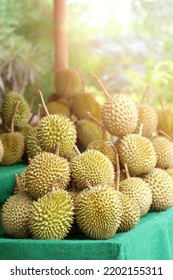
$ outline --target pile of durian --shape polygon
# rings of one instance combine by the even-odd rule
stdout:
[[[30,105],[19,93],[9,92],[4,98],[1,112],[2,122],[0,141],[0,165],[12,165],[22,160],[28,162],[27,168],[23,173],[16,175],[16,183],[13,194],[3,204],[1,215],[2,226],[6,234],[14,238],[53,239],[63,239],[72,234],[77,234],[81,232],[91,239],[109,239],[117,233],[127,231],[137,226],[140,219],[150,211],[163,211],[173,206],[173,151],[172,132],[173,122],[171,118],[172,111],[163,108],[160,112],[146,102],[146,98],[138,105],[128,95],[119,93],[109,94],[102,83],[96,75],[92,74],[106,95],[106,101],[102,107],[90,93],[86,93],[84,80],[79,70],[73,69],[67,69],[57,73],[57,93],[50,96],[46,105],[40,90],[35,94]],[[31,110],[34,100],[37,96],[41,100],[35,122]],[[148,86],[143,97],[149,92]]]

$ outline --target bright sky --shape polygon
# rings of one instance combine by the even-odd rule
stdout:
[[[103,1],[99,0],[67,0],[67,3],[87,3],[88,7],[88,11],[89,11],[92,18],[92,22],[94,25],[98,25],[100,27],[104,26],[104,22],[111,18],[112,19],[116,18],[114,19],[119,22],[122,26],[125,33],[128,29],[128,26],[130,21],[131,11],[131,6],[132,0],[107,0]]]

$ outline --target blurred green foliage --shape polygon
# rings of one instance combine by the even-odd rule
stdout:
[[[118,21],[116,17],[116,6],[114,1],[114,8],[109,18],[104,18],[99,25],[90,10],[93,1],[73,1],[67,0],[67,7],[68,19],[67,23],[69,36],[69,66],[80,68],[84,76],[86,83],[86,91],[91,91],[96,97],[100,103],[104,103],[104,97],[90,73],[91,71],[97,73],[104,83],[110,92],[119,91],[128,92],[138,103],[147,84],[151,85],[152,91],[150,102],[159,107],[159,97],[161,95],[166,105],[173,103],[172,97],[173,87],[173,66],[172,55],[173,19],[172,15],[173,5],[172,0],[159,1],[149,0],[127,0],[131,2],[130,19],[128,26],[128,30],[124,31],[123,24]],[[1,28],[0,39],[0,87],[1,99],[6,92],[12,88],[24,94],[29,101],[33,92],[39,88],[43,91],[45,98],[54,91],[54,53],[53,30],[53,1],[49,0],[28,0],[24,1],[16,0],[0,0],[0,24]]]

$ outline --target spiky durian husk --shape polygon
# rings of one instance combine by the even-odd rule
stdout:
[[[156,166],[163,169],[169,168],[173,167],[173,142],[171,141],[167,138],[163,136],[160,136],[156,138],[152,141],[156,154],[157,160]]]
[[[102,140],[103,138],[103,132],[99,125],[92,121],[85,119],[84,119],[77,122],[76,121],[77,138],[77,142],[78,146],[81,151],[84,151],[91,142],[98,140]]]
[[[152,203],[152,193],[150,188],[146,182],[140,178],[135,177],[131,177],[129,178],[124,180],[120,182],[120,192],[127,195],[132,198],[136,199],[136,201],[138,201],[140,208],[140,216],[144,216],[149,210]]]
[[[112,163],[105,155],[98,151],[94,150],[89,150],[77,156],[72,159],[70,165],[71,171],[71,175],[74,182],[79,189],[83,189],[87,187],[87,181],[93,186],[95,185],[108,183],[113,184],[114,178],[115,177],[113,164]]]
[[[167,173],[172,177],[173,180],[173,168],[170,168],[166,169]]]
[[[23,192],[22,192],[17,193],[17,194],[10,196],[7,200],[3,205],[1,215],[2,225],[5,232],[7,234],[12,237],[17,238],[25,238],[29,237],[28,225],[28,221],[31,209],[32,203],[33,205],[33,201],[31,198],[27,193]]]
[[[102,118],[104,125],[107,130],[111,135],[120,136],[120,137],[131,133],[134,131],[137,125],[138,115],[136,104],[132,101],[130,97],[124,94],[120,94],[116,93],[109,97],[108,99],[103,106],[102,111]]]
[[[173,180],[170,176],[165,170],[158,168],[154,168],[154,170],[148,174],[143,177],[143,178],[148,184],[151,189],[152,193],[152,203],[151,208],[155,211],[163,211],[167,209],[168,208],[173,206]]]
[[[173,110],[171,109],[165,109],[161,111],[158,111],[158,125],[157,129],[160,130],[164,131],[167,134],[171,136],[173,136],[173,121],[172,123],[173,115]]]
[[[51,153],[43,152],[33,158],[28,166],[26,170],[26,186],[27,190],[33,198],[37,199],[41,197],[51,191],[54,185],[55,189],[61,188],[66,189],[68,186],[70,179],[70,169],[69,164],[67,160],[56,155]]]
[[[47,109],[50,115],[51,114],[60,114],[64,115],[68,117],[70,117],[71,113],[69,107],[66,102],[60,101],[53,101],[46,104],[47,108]]]
[[[24,152],[24,145],[25,145],[24,141],[24,137],[21,133],[17,132],[12,132],[14,133],[5,133],[1,135],[1,140],[3,144],[4,148],[4,154],[1,163],[1,165],[11,165],[21,160]]]
[[[32,237],[36,239],[64,239],[69,232],[72,226],[74,218],[74,213],[73,208],[74,210],[73,202],[68,192],[59,188],[58,190],[49,193],[44,196],[37,201],[33,203],[33,205],[29,221],[29,226],[30,232]]]
[[[134,198],[130,197],[127,195],[120,192],[119,191],[120,200],[122,204],[122,213],[121,222],[118,228],[118,232],[122,232],[130,230],[136,226],[140,218],[140,207],[138,201],[137,202]]]
[[[125,162],[127,164],[129,171],[131,175],[138,175],[147,173],[151,171],[155,167],[156,163],[156,154],[153,146],[151,142],[148,138],[141,136],[137,134],[130,134],[120,139],[116,145],[116,147],[118,150],[119,155],[121,164],[124,166]]]
[[[71,110],[74,115],[79,119],[89,119],[87,112],[90,112],[92,115],[93,116],[99,120],[101,120],[101,107],[92,95],[88,93],[85,93],[81,94],[75,94],[72,99]]]
[[[4,155],[4,147],[2,142],[0,138],[0,162],[1,162]]]
[[[82,93],[83,89],[83,84],[80,73],[76,69],[72,69],[65,69],[57,72],[56,75],[56,89],[58,93],[58,96],[63,97],[68,99],[72,97],[74,94],[78,93]]]
[[[83,232],[89,237],[95,239],[107,239],[112,237],[116,232],[120,224],[122,215],[122,205],[120,201],[119,196],[113,188],[108,185],[100,185],[94,187],[90,189],[85,189],[79,193],[75,200],[75,208],[76,220],[78,225],[82,232]]]
[[[39,144],[38,137],[37,138],[38,131],[37,127],[36,127],[32,129],[28,134],[26,138],[26,154],[28,159],[31,158],[31,159],[33,158],[40,153],[43,152],[43,151],[40,146]]]
[[[92,142],[88,145],[87,149],[89,149],[87,150],[92,149],[97,150],[101,152],[108,157],[113,164],[117,163],[116,162],[116,155],[113,147],[112,146],[111,142],[109,141],[100,140],[96,140]]]
[[[20,105],[16,114],[14,124],[14,128],[19,129],[20,129],[25,125],[28,123],[30,116],[30,110],[29,105],[25,99],[21,94],[12,91],[5,95],[2,106],[2,119],[4,124],[8,127],[10,127],[11,123],[11,120],[14,112],[15,106],[17,101],[20,101]]]
[[[60,115],[50,115],[42,118],[38,126],[38,132],[37,136],[39,141],[40,147],[41,147],[43,151],[54,152],[55,150],[56,145],[59,144],[60,146],[60,154],[62,155],[71,151],[75,145],[76,142],[77,134],[75,126],[70,120],[68,117]]]
[[[137,106],[138,112],[138,119],[137,126],[134,132],[138,133],[140,128],[140,125],[143,124],[142,136],[147,137],[147,138],[151,137],[154,132],[156,131],[158,123],[158,115],[156,110],[151,105],[147,104],[141,104]]]

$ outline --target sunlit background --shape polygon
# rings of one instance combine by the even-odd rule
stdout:
[[[146,85],[150,84],[152,91],[150,102],[155,104],[155,106],[159,106],[159,96],[162,96],[165,104],[170,106],[173,99],[173,21],[172,13],[173,9],[173,0],[160,1],[150,0],[108,0],[104,1],[96,0],[67,0],[67,19],[69,54],[69,66],[80,68],[85,78],[86,86],[86,91],[90,92],[102,101],[102,94],[90,74],[91,71],[97,73],[104,83],[107,88],[110,92],[121,91],[131,95],[134,100],[139,101]],[[54,72],[53,15],[53,0],[28,0],[24,1],[14,0],[9,1],[5,0],[0,0],[0,24],[1,28],[0,37],[0,89],[1,97],[10,89],[13,84],[14,89],[23,93],[29,101],[32,92],[39,87],[43,91],[45,98],[55,91],[54,86]]]

